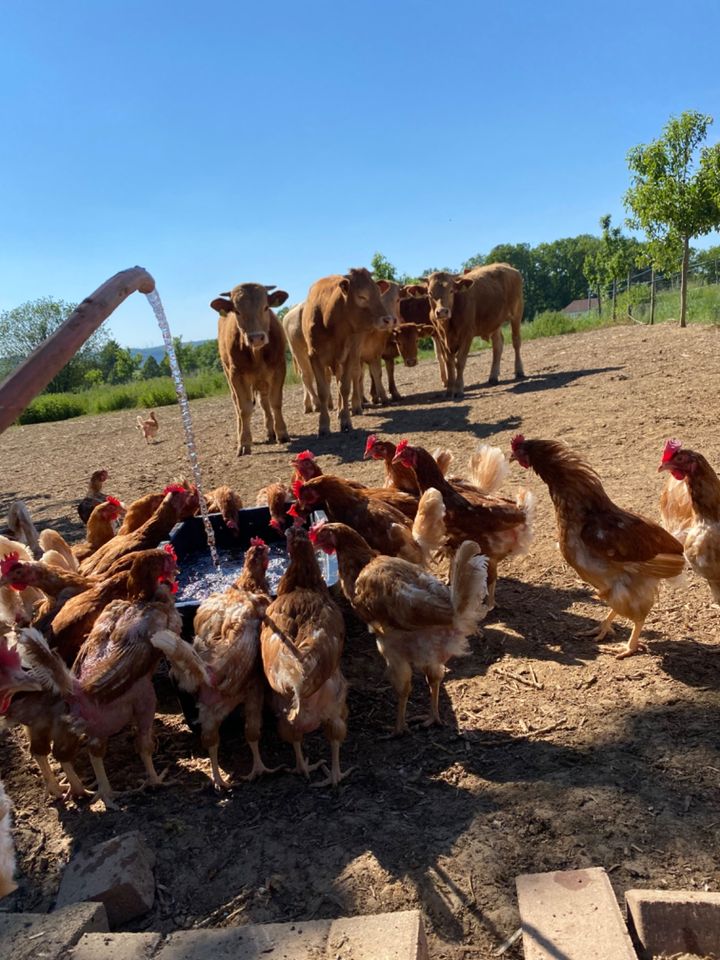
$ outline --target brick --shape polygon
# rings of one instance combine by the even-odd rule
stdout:
[[[105,957],[109,960],[151,960],[162,939],[162,933],[90,933],[83,936],[67,960],[100,960]]]
[[[111,930],[141,915],[152,908],[155,895],[154,868],[155,856],[139,832],[133,831],[111,839],[73,857],[64,870],[57,899],[58,906],[86,900],[99,901],[105,905]]]
[[[58,960],[74,947],[85,933],[108,930],[108,921],[104,905],[97,903],[78,903],[48,914],[14,913],[0,914],[0,957],[4,960],[36,960],[41,956],[46,960]]]
[[[690,891],[643,890],[628,890],[625,895],[630,930],[641,958],[651,958],[660,954],[690,953],[700,955],[717,953],[720,946],[720,893],[710,893]]]
[[[417,911],[405,911],[393,914],[382,914],[329,920],[276,924],[253,924],[221,929],[185,931],[170,934],[153,960],[254,960],[267,954],[274,960],[428,960],[427,946],[421,914]]]
[[[632,943],[605,870],[600,867],[576,870],[524,875],[517,877],[516,881],[523,938],[525,960],[589,960],[637,960]]]

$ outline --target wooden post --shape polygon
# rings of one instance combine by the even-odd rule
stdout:
[[[680,286],[680,327],[683,328],[687,326],[686,314],[687,306],[687,290],[689,257],[689,238],[683,238],[683,253]]]
[[[631,288],[631,274],[628,270],[627,277],[627,288],[628,306],[627,310],[629,318],[632,318],[632,305],[630,292]]]
[[[616,312],[617,290],[617,281],[614,277],[612,288],[612,320],[615,321],[616,319]]]
[[[655,277],[655,269],[653,265],[651,272],[650,291],[650,325],[654,325],[656,304],[656,297],[655,288],[656,284]]]
[[[143,267],[133,267],[118,273],[109,279],[88,297],[80,303],[67,320],[0,384],[0,433],[14,422],[34,397],[40,393],[111,313],[135,290],[147,294],[155,289],[155,281]]]

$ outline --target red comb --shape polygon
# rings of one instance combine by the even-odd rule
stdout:
[[[402,439],[396,446],[395,454],[396,456],[404,452],[409,445],[409,441],[406,439]]]
[[[122,508],[122,505],[119,499],[113,496],[108,495],[106,498],[106,502],[118,508]]]
[[[20,563],[18,552],[12,552],[5,555],[0,561],[0,575],[5,576],[16,566]]]
[[[272,518],[269,523],[270,526],[277,530],[282,532],[281,524],[280,523],[276,518]]]
[[[672,459],[677,452],[682,448],[682,443],[675,439],[668,439],[665,444],[662,456],[662,463],[665,463]]]
[[[521,434],[517,434],[511,441],[511,448],[513,452],[516,452],[519,446],[525,442],[525,437]]]
[[[320,521],[310,527],[309,532],[309,538],[311,543],[316,544],[318,538],[318,534],[322,527],[325,525],[326,521]]]
[[[9,648],[6,641],[0,641],[0,670],[4,669],[9,670],[19,670],[21,667],[21,659],[17,647]]]
[[[165,553],[169,555],[173,560],[177,561],[177,555],[172,545],[169,543],[163,547]]]
[[[304,486],[304,482],[300,479],[293,481],[292,486],[293,497],[294,496],[296,500],[300,499],[301,492]]]
[[[166,495],[170,493],[186,493],[187,491],[185,487],[180,484],[170,484],[163,490],[163,494]]]
[[[305,450],[297,455],[295,459],[299,461],[311,460],[314,461],[316,456],[309,450]]]
[[[267,545],[263,539],[259,537],[253,537],[250,541],[250,545],[256,547],[267,547]]]
[[[370,452],[378,441],[377,435],[370,435],[367,439],[366,443],[365,452],[366,454]]]
[[[294,503],[287,509],[287,515],[300,519],[305,519],[299,512],[295,503]]]

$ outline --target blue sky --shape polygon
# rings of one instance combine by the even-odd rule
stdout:
[[[657,137],[669,115],[693,108],[718,116],[709,140],[720,139],[720,73],[717,69],[720,4],[715,0],[677,3],[485,2],[478,0],[271,3],[83,0],[62,4],[26,0],[3,7],[0,37],[0,185],[0,310],[46,294],[77,302],[119,269],[141,263],[155,276],[173,331],[192,340],[216,335],[216,318],[207,303],[219,292],[243,280],[279,285],[300,301],[315,278],[367,263],[377,249],[409,273],[434,265],[453,265],[500,242],[538,242],[595,230],[603,212],[621,219],[628,147]],[[148,304],[136,294],[109,321],[114,335],[125,345],[144,346],[160,342]]]

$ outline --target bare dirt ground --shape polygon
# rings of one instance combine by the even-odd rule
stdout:
[[[621,626],[619,640],[600,644],[573,636],[599,619],[602,609],[557,554],[553,508],[540,479],[514,465],[506,492],[524,483],[538,494],[537,533],[529,556],[501,567],[497,609],[486,621],[469,657],[451,664],[440,703],[446,726],[385,742],[395,703],[372,639],[351,620],[343,664],[351,685],[349,733],[341,761],[357,768],[336,792],[313,789],[289,773],[276,774],[219,799],[208,786],[206,757],[183,721],[169,687],[161,685],[157,759],[180,783],[158,793],[129,797],[118,813],[48,803],[20,731],[0,740],[3,777],[16,807],[21,886],[13,904],[26,911],[51,907],[62,865],[72,852],[129,829],[140,828],[158,853],[156,908],[138,928],[160,929],[329,917],[420,907],[425,911],[435,960],[488,957],[518,926],[514,881],[517,873],[603,865],[619,894],[631,887],[720,889],[718,849],[720,765],[720,615],[705,584],[692,577],[676,592],[664,590],[645,627],[651,653],[618,663],[613,656],[630,631]],[[352,435],[316,440],[316,417],[303,414],[299,387],[288,389],[286,411],[293,442],[282,448],[258,445],[250,458],[234,457],[234,420],[229,397],[200,400],[191,405],[206,483],[230,482],[251,505],[260,485],[288,474],[288,453],[311,447],[328,470],[380,483],[382,465],[360,460],[368,432],[453,449],[460,469],[479,439],[508,448],[513,433],[562,439],[589,457],[617,502],[655,517],[662,478],[655,472],[665,437],[676,436],[720,466],[720,438],[717,432],[720,336],[714,327],[624,327],[529,343],[523,349],[529,380],[486,389],[489,353],[470,358],[467,399],[454,405],[436,399],[437,373],[431,361],[397,373],[407,403],[366,413]],[[4,480],[0,517],[14,498],[26,499],[38,523],[80,534],[75,509],[90,471],[104,465],[112,474],[107,489],[127,501],[187,470],[178,413],[164,407],[158,443],[147,447],[134,427],[135,411],[12,429],[0,438]],[[142,773],[129,731],[111,742],[107,762],[110,779],[117,788],[132,788]],[[237,731],[225,739],[220,760],[236,776],[249,770],[249,753]],[[268,719],[263,744],[266,763],[290,762],[290,750],[279,742]],[[426,710],[426,692],[418,680],[410,704],[411,715]],[[329,754],[320,734],[307,738],[311,760]],[[258,411],[256,437],[263,437]],[[506,956],[521,956],[518,944]]]

